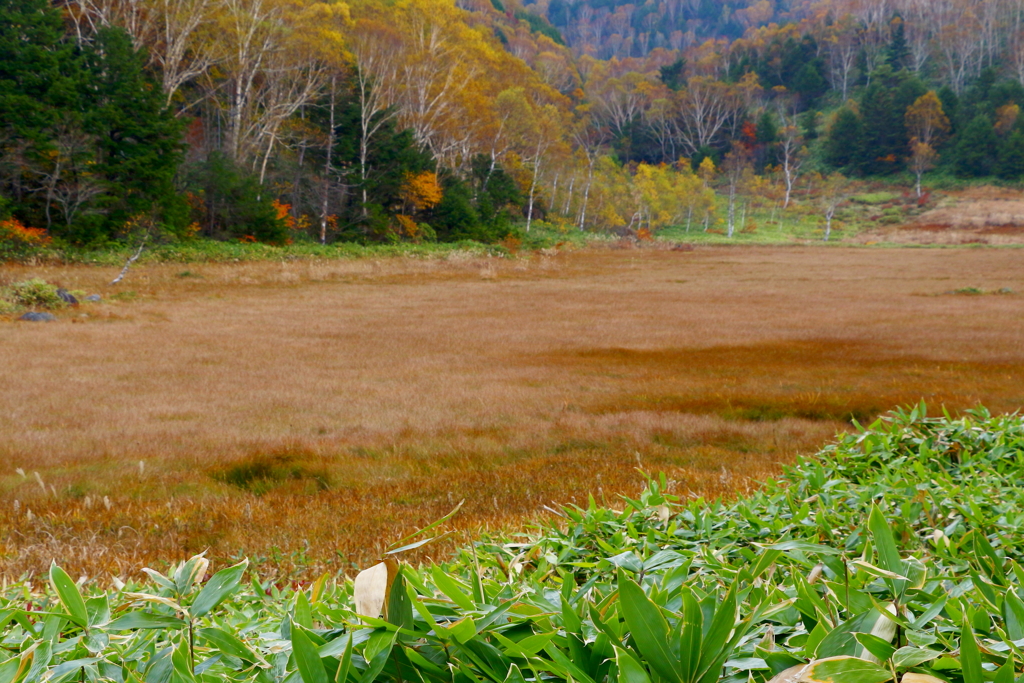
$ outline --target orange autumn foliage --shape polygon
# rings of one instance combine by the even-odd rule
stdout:
[[[289,230],[293,230],[297,228],[297,224],[295,218],[291,213],[292,205],[275,199],[271,201],[276,213],[276,218],[284,224]]]
[[[437,205],[443,197],[443,191],[438,181],[436,173],[428,171],[418,173],[407,173],[402,188],[402,197],[406,204],[411,206],[415,212],[419,212],[427,210]]]
[[[12,242],[18,245],[31,246],[42,246],[50,243],[51,239],[46,230],[41,228],[34,228],[25,226],[17,218],[11,218],[6,220],[0,221],[0,242]]]
[[[45,229],[24,226],[16,217],[0,221],[0,261],[19,258],[34,249],[45,246],[51,243],[51,239]]]

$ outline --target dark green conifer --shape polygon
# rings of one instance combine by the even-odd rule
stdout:
[[[979,177],[988,175],[992,173],[997,151],[997,139],[991,120],[983,114],[979,114],[972,119],[959,135],[955,149],[955,167],[959,175],[969,177]]]
[[[831,165],[839,168],[852,166],[859,161],[862,155],[863,133],[863,126],[860,118],[850,107],[843,107],[837,112],[824,141],[824,153],[825,161]]]

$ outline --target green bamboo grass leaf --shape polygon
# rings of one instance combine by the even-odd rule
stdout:
[[[77,586],[63,569],[57,566],[55,562],[51,564],[49,572],[50,581],[57,594],[60,601],[67,613],[69,619],[78,626],[84,629],[88,627],[88,613],[85,602]]]
[[[310,629],[313,627],[313,623],[310,605],[304,591],[298,590],[295,597],[294,612],[293,622],[305,628]]]
[[[518,641],[517,646],[528,656],[533,656],[545,649],[558,632],[553,631],[548,633],[535,634]],[[497,635],[497,630],[492,634]]]
[[[63,677],[95,664],[104,660],[100,657],[91,657],[66,661],[55,667],[51,672],[50,679],[55,680],[59,680]]]
[[[352,656],[354,648],[354,638],[350,635],[346,638],[347,642],[343,654],[334,678],[334,683],[348,683],[349,676],[352,666]]]
[[[291,637],[293,657],[303,683],[329,683],[329,679],[322,660],[318,651],[299,624],[293,623],[291,631]]]
[[[896,599],[901,601],[907,584],[905,576],[905,569],[892,531],[882,512],[876,504],[872,504],[868,524],[879,560],[880,568],[904,578],[888,581]]]
[[[173,650],[171,658],[171,674],[170,683],[194,683],[196,679],[192,668],[190,655],[188,646],[183,643]]]
[[[697,680],[700,669],[701,647],[703,636],[703,614],[700,606],[690,589],[684,587],[681,593],[682,601],[681,620],[678,627],[678,656],[676,663],[683,681],[687,683],[693,683]]]
[[[169,629],[174,630],[183,628],[187,625],[185,621],[179,618],[137,610],[127,613],[110,622],[105,628],[110,631],[117,631],[147,629]]]
[[[217,572],[205,585],[190,608],[191,617],[201,617],[207,614],[231,594],[238,589],[242,577],[248,565],[247,559],[235,565]]]
[[[697,678],[702,680],[711,672],[717,680],[721,663],[731,654],[727,646],[730,635],[736,627],[737,616],[735,585],[729,589],[720,605],[716,609],[710,625],[703,639],[700,649],[700,666],[697,672]]]
[[[460,643],[465,644],[474,638],[477,633],[477,625],[471,617],[466,616],[450,625],[448,629],[454,639]]]
[[[792,551],[822,555],[840,555],[843,551],[832,547],[820,544],[797,540],[790,540],[772,544],[753,544],[766,550],[772,550],[785,552]]]
[[[943,595],[940,599],[933,603],[910,624],[911,630],[921,630],[943,611],[948,600],[948,596]],[[1024,618],[1024,611],[1020,614]]]
[[[468,594],[464,592],[457,581],[449,576],[440,566],[434,566],[431,571],[431,577],[435,586],[446,596],[462,609],[467,610],[475,610],[475,604]]]
[[[387,621],[401,628],[412,629],[414,619],[412,603],[413,599],[410,595],[404,576],[404,569],[400,566],[389,590],[386,614]]]
[[[18,683],[24,675],[29,665],[25,660],[31,660],[32,653],[13,656],[1,662],[0,663],[0,683]]]
[[[1012,652],[1011,652],[1004,663],[996,672],[993,683],[1014,683],[1015,677],[1014,657]]]
[[[625,649],[615,646],[615,661],[618,672],[618,683],[651,683],[648,673],[637,659]]]
[[[1003,602],[1001,606],[1001,611],[1009,638],[1015,641],[1024,638],[1024,603],[1014,590],[1010,589],[1004,595]]]
[[[559,649],[551,642],[545,649],[551,660],[565,671],[571,680],[577,681],[580,683],[596,683],[591,677],[572,661]]]
[[[832,658],[839,656],[853,656],[859,652],[860,647],[855,638],[854,633],[870,633],[880,616],[879,610],[871,609],[863,614],[854,617],[840,624],[830,631],[821,641],[818,646],[815,654],[819,659]]]
[[[617,572],[619,591],[619,606],[634,641],[641,654],[661,677],[673,683],[684,683],[677,658],[669,650],[669,626],[659,608],[651,602],[640,587],[626,576],[620,568]]]
[[[898,669],[915,667],[939,657],[942,653],[931,649],[909,646],[898,649],[893,655],[893,666]]]
[[[31,663],[25,675],[24,680],[28,683],[34,683],[40,679],[42,674],[50,663],[52,656],[52,643],[44,640],[36,647],[31,660]]]
[[[975,557],[978,563],[992,582],[1000,586],[1007,586],[1007,579],[1004,567],[1004,559],[1000,558],[986,536],[976,528],[972,533]]]
[[[520,669],[516,664],[512,664],[509,668],[508,674],[505,679],[504,683],[527,683]]]
[[[375,653],[370,660],[367,667],[360,678],[360,683],[374,683],[377,677],[384,668],[390,656],[397,638],[398,633],[394,631],[389,640],[382,643],[384,647]]]
[[[764,551],[759,555],[756,563],[745,580],[753,581],[761,577],[782,555],[783,551],[777,548],[770,548],[764,547]]]
[[[250,665],[263,661],[244,642],[234,635],[218,627],[201,628],[195,632],[198,640],[207,642],[220,651],[237,658]]]
[[[874,663],[857,658],[844,656],[824,659],[813,662],[806,670],[801,678],[802,683],[884,683],[892,679],[891,671]]]
[[[965,619],[962,625],[960,643],[960,659],[964,683],[983,683],[983,672],[980,653],[971,624]]]
[[[892,658],[897,649],[887,640],[871,633],[855,633],[854,636],[859,643],[872,655],[880,662],[885,662]]]

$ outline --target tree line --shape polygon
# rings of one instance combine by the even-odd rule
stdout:
[[[523,5],[514,0],[330,0],[0,0],[0,216],[74,243],[103,243],[142,231],[277,243],[293,240],[502,240],[542,220],[568,230],[654,230],[667,225],[744,227],[738,193],[758,192],[786,210],[800,182],[838,170],[848,175],[876,176],[910,172],[920,186],[924,174],[937,168],[961,175],[1019,179],[1024,171],[1024,122],[1019,122],[1024,62],[1021,7],[1007,0],[888,0],[819,2],[811,8],[750,2],[743,31],[672,49],[658,46],[604,59],[555,28],[595,20],[578,4]]]

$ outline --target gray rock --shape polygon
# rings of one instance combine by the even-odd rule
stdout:
[[[66,290],[62,288],[58,288],[56,292],[57,296],[61,299],[66,303],[70,305],[78,305],[79,303],[76,297]]]
[[[19,320],[34,322],[48,322],[55,321],[58,319],[53,314],[45,312],[36,312],[28,312],[22,315]]]
[[[100,302],[103,298],[97,294],[90,294],[85,297],[85,300],[91,302]]]

